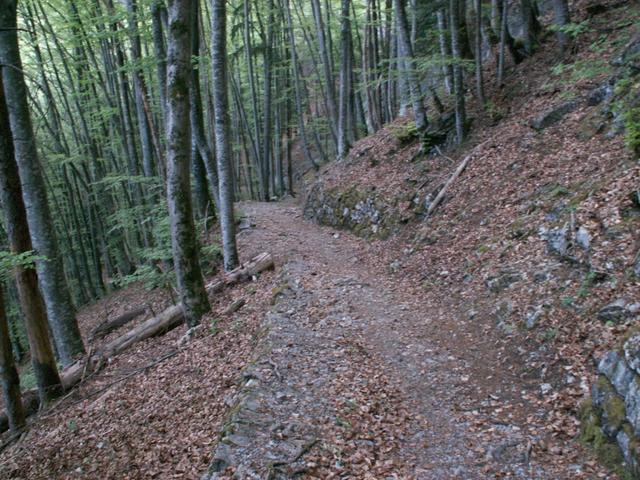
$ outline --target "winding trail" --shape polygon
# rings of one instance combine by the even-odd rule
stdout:
[[[574,460],[558,461],[558,451],[551,455],[532,422],[544,423],[546,412],[527,402],[526,397],[539,391],[539,379],[527,380],[496,345],[496,330],[475,319],[468,300],[441,295],[436,304],[408,293],[400,276],[377,268],[368,260],[370,245],[355,236],[306,222],[295,203],[247,203],[240,206],[252,225],[239,233],[240,244],[246,257],[261,251],[271,251],[283,272],[283,286],[274,290],[274,307],[266,323],[270,332],[252,369],[245,375],[246,387],[240,396],[234,431],[217,450],[218,467],[241,464],[235,472],[244,478],[260,478],[268,472],[269,478],[291,478],[296,475],[314,478],[394,478],[439,479],[524,478],[538,479],[583,478],[583,466]],[[570,443],[565,450],[578,448]]]

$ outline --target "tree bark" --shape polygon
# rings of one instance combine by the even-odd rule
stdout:
[[[14,360],[4,303],[4,297],[2,289],[2,282],[0,282],[0,382],[2,385],[5,407],[7,414],[9,427],[12,433],[16,433],[25,427],[26,421],[22,400],[20,385],[20,381]]]
[[[224,264],[225,270],[230,271],[238,265],[238,256],[235,233],[235,224],[233,198],[232,156],[229,129],[229,108],[227,82],[226,10],[226,0],[212,0],[212,46],[213,91],[214,103],[217,160],[219,180],[219,194],[220,198],[219,213],[222,236]]]
[[[349,104],[351,96],[352,87],[351,83],[352,73],[352,63],[350,43],[351,39],[350,0],[342,0],[341,17],[341,60],[340,83],[339,111],[338,124],[338,158],[341,159],[345,158],[350,148],[349,139],[349,132],[350,128],[348,124],[350,119],[349,112]]]
[[[412,44],[411,43],[407,18],[405,10],[404,0],[394,0],[398,25],[398,35],[400,42],[401,52],[407,68],[407,78],[414,111],[416,127],[420,133],[427,129],[428,123],[420,89],[420,86],[417,74]]]
[[[36,142],[27,101],[27,91],[20,56],[17,35],[16,0],[0,0],[0,62],[3,66],[2,72],[16,159],[18,166],[32,242],[38,254],[46,258],[37,262],[38,272],[49,316],[49,320],[63,365],[68,365],[73,362],[74,357],[84,353],[84,347],[76,319],[74,309],[68,289],[47,196],[43,174],[36,146]]]
[[[475,40],[474,44],[475,48],[476,87],[478,102],[483,109],[485,105],[485,99],[482,66],[482,0],[475,0]]]
[[[440,49],[443,66],[442,65],[444,79],[445,91],[449,94],[453,93],[453,67],[451,63],[451,50],[445,18],[445,10],[444,8],[437,11],[437,19]]]
[[[553,0],[554,18],[554,23],[557,28],[561,28],[567,25],[570,21],[569,7],[568,6],[567,0]],[[570,44],[570,38],[568,34],[560,30],[557,30],[556,35],[560,49],[561,55],[565,55]]]
[[[459,14],[458,0],[450,0],[449,6],[450,14],[450,24],[454,75],[454,87],[457,143],[460,144],[462,143],[466,134],[466,116],[464,90],[463,78],[461,62],[460,38],[458,12]]]
[[[168,186],[167,190],[172,242],[173,258],[179,293],[188,325],[192,327],[199,324],[201,317],[210,309],[199,261],[200,256],[195,230],[190,182],[190,152],[189,89],[191,70],[191,0],[170,0],[168,7],[168,57],[167,94],[168,106],[166,132],[167,140],[167,168]]]

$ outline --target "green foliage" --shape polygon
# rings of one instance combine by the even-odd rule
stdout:
[[[392,135],[402,144],[407,144],[414,140],[418,137],[419,133],[417,128],[415,122],[410,122],[403,125],[399,125],[393,124],[388,127]]]
[[[31,268],[35,268],[35,262],[39,260],[43,260],[46,258],[37,255],[32,251],[24,252],[19,254],[15,254],[7,251],[0,251],[0,281],[9,279],[13,271],[16,267]]]
[[[624,115],[625,133],[625,141],[628,149],[632,151],[636,157],[640,156],[640,106],[627,110]]]
[[[574,39],[583,34],[591,31],[592,29],[589,25],[590,21],[588,19],[584,21],[579,23],[570,23],[561,26],[555,25],[550,26],[550,30],[553,32],[558,32],[563,33],[569,36]]]
[[[487,113],[493,122],[498,122],[504,118],[504,111],[499,107],[491,100],[488,100],[485,104],[485,108]]]
[[[551,72],[553,76],[563,76],[568,75],[565,80],[570,84],[586,80],[589,80],[604,74],[607,74],[611,72],[611,67],[604,59],[598,59],[596,60],[582,60],[568,64],[560,63],[551,68]]]

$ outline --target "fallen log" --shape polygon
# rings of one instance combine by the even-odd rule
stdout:
[[[246,304],[246,300],[244,298],[240,298],[235,301],[225,309],[222,313],[223,316],[227,316],[231,314],[236,312]]]
[[[449,188],[453,183],[460,175],[464,171],[472,157],[472,155],[467,155],[464,159],[459,165],[452,176],[449,179],[437,195],[436,197],[430,205],[426,213],[425,218],[428,218],[438,206],[441,202]]]
[[[156,316],[147,320],[128,332],[108,343],[98,353],[95,361],[99,362],[103,359],[115,356],[136,342],[164,333],[180,325],[184,320],[184,311],[181,303],[167,309]],[[274,264],[272,256],[266,252],[255,257],[249,262],[225,274],[222,279],[209,284],[205,287],[209,294],[218,293],[226,287],[249,279],[260,272],[273,268]]]
[[[109,342],[95,353],[75,362],[60,373],[60,377],[65,391],[70,389],[79,382],[87,375],[101,369],[107,359],[117,355],[139,341],[165,333],[183,323],[184,319],[182,303],[169,307],[159,314],[147,320],[124,334]],[[267,253],[262,253],[252,259],[247,263],[225,274],[221,280],[212,282],[206,286],[207,292],[211,294],[220,292],[226,287],[247,280],[264,271],[274,268],[274,262],[272,256]],[[24,393],[25,402],[29,401],[28,415],[35,413],[40,406],[36,390],[30,391]],[[0,417],[0,433],[8,429],[8,417],[3,413]]]
[[[91,331],[90,336],[91,339],[99,339],[104,337],[113,331],[127,324],[148,311],[148,307],[144,306],[127,312],[113,319],[108,319],[101,323]]]

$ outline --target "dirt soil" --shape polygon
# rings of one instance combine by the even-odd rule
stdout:
[[[540,379],[523,371],[527,368],[512,340],[500,334],[490,316],[468,314],[473,306],[466,299],[449,295],[445,289],[417,295],[410,279],[381,268],[372,245],[352,235],[308,223],[301,218],[299,207],[292,203],[242,205],[255,227],[242,240],[250,255],[267,247],[283,265],[290,296],[281,285],[274,295],[283,297],[273,309],[271,328],[279,331],[261,362],[270,374],[246,376],[249,392],[257,377],[263,385],[253,397],[261,399],[262,420],[225,440],[223,460],[234,459],[238,478],[267,478],[267,471],[276,478],[291,478],[295,473],[305,478],[414,478],[418,479],[525,478],[613,478],[598,467],[589,454],[566,435],[559,435],[546,428],[554,419],[541,400]],[[288,429],[293,455],[272,450],[284,436],[271,433]],[[304,426],[290,427],[292,413]],[[271,403],[268,390],[276,392]]]

